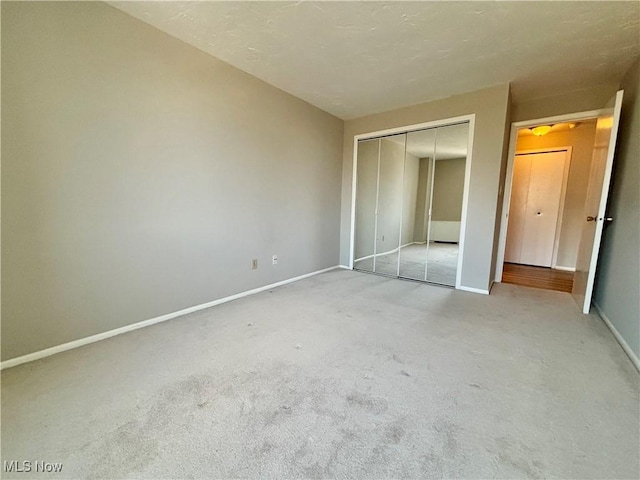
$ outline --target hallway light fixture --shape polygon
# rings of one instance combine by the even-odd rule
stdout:
[[[542,125],[534,127],[531,130],[534,135],[538,136],[542,136],[547,134],[551,130],[551,126],[549,125]]]

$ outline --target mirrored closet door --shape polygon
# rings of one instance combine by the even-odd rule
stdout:
[[[431,214],[429,218],[427,262],[428,266],[426,281],[451,286],[455,286],[458,261],[462,210],[467,153],[468,123],[438,128],[433,165],[431,197]]]
[[[420,130],[401,134],[358,141],[354,253],[354,269],[391,276],[455,287],[458,268],[459,244],[469,128],[469,123],[459,124]]]
[[[404,195],[405,214],[403,218],[403,233],[402,248],[400,254],[399,277],[423,281],[427,281],[427,262],[429,219],[431,197],[433,160],[435,153],[436,129],[430,129],[407,133],[407,150],[405,158]]]
[[[355,223],[354,252],[354,269],[371,272],[375,272],[375,233],[378,186],[378,178],[380,139],[358,141],[357,169]]]
[[[406,145],[406,134],[385,137],[380,139],[380,156],[378,182],[377,215],[375,246],[375,273],[393,276],[398,276],[398,258],[400,242],[402,207],[402,195],[405,149]]]

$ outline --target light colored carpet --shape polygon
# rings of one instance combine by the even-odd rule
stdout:
[[[428,249],[426,244],[413,244],[400,248],[400,277],[417,280],[425,281],[425,269],[426,271],[426,281],[439,284],[451,286],[455,286],[459,246],[455,244],[447,244],[431,242]],[[396,276],[398,271],[398,251],[384,255],[376,256],[375,272],[387,275]],[[355,262],[355,268],[364,271],[374,271],[373,256],[359,261]]]
[[[63,478],[213,478],[217,477],[312,478],[639,478],[639,375],[603,323],[596,315],[582,316],[568,294],[498,283],[489,297],[350,271],[333,271],[309,279],[2,372],[2,460],[41,460],[64,463]],[[14,478],[48,478],[42,474],[13,474]]]

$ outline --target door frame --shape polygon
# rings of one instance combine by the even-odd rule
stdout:
[[[508,222],[508,216],[510,205],[514,165],[517,145],[517,134],[520,129],[531,127],[542,124],[559,123],[574,121],[588,120],[596,118],[602,114],[603,109],[592,110],[560,115],[515,122],[511,122],[510,138],[508,152],[503,201],[501,216],[501,222],[495,268],[495,276],[494,281],[500,283],[502,280],[506,242],[506,238]]]
[[[349,268],[353,271],[354,265],[355,231],[355,214],[356,202],[358,141],[399,134],[412,132],[431,128],[442,127],[467,122],[469,123],[469,128],[463,192],[460,233],[458,245],[459,249],[455,285],[455,289],[461,289],[461,273],[463,262],[469,194],[470,177],[473,154],[473,146],[476,114],[470,114],[416,124],[408,125],[354,135],[353,142],[353,152],[351,198]]]
[[[558,214],[556,220],[556,226],[554,234],[554,240],[551,263],[551,269],[557,268],[557,258],[563,217],[563,213],[566,197],[570,167],[572,156],[572,146],[562,146],[560,147],[553,147],[516,151],[515,155],[541,154],[548,153],[565,152],[565,162],[563,168],[561,192],[560,193]],[[572,271],[568,267],[563,267],[559,270],[565,270]],[[506,236],[505,238],[505,250],[506,248]]]

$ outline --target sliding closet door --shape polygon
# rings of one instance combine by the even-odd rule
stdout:
[[[468,140],[468,123],[448,126],[438,128],[436,134],[436,142],[433,166],[431,201],[431,211],[430,224],[428,230],[427,281],[444,285],[455,286],[457,271],[461,222]]]
[[[378,189],[378,179],[380,139],[358,141],[356,189],[355,229],[354,250],[354,269],[373,272],[375,261],[376,215],[376,209]]]
[[[375,264],[374,271],[381,274],[398,276],[398,259],[402,213],[404,160],[406,144],[406,134],[402,134],[380,138],[380,147],[379,176],[375,250]]]
[[[405,160],[403,188],[403,217],[400,254],[399,276],[405,278],[424,281],[426,277],[427,247],[427,234],[431,197],[431,188],[430,165],[434,156],[435,146],[435,128],[408,133]]]

